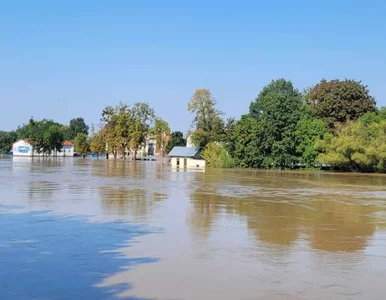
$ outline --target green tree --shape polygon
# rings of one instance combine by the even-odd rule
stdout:
[[[82,133],[78,133],[74,140],[75,150],[77,152],[84,157],[89,153],[90,146],[89,142],[88,137],[86,134]]]
[[[194,144],[202,148],[204,148],[208,143],[213,142],[218,142],[222,140],[224,136],[224,122],[221,117],[222,113],[214,107],[216,103],[209,90],[207,89],[198,89],[192,97],[188,105],[188,111],[195,114],[193,122],[193,126],[194,130],[192,133],[192,140]]]
[[[97,154],[99,159],[99,155],[104,154],[106,151],[106,141],[102,131],[101,131],[94,133],[91,138],[90,145],[90,151]]]
[[[148,103],[138,102],[132,107],[132,111],[133,121],[130,128],[131,144],[130,142],[131,147],[134,152],[134,159],[136,159],[138,149],[146,142],[146,138],[151,132],[155,117],[155,113]]]
[[[315,161],[319,153],[315,148],[315,145],[317,141],[323,138],[327,131],[326,127],[323,121],[317,119],[312,115],[307,107],[304,107],[304,112],[301,119],[298,124],[295,133],[296,150],[299,156],[299,163],[307,167],[315,167]]]
[[[261,151],[261,142],[263,138],[263,133],[261,123],[260,121],[248,114],[242,116],[235,126],[233,133],[230,137],[230,144],[234,145],[229,149],[231,156],[235,158],[238,166],[243,167],[257,168],[262,167],[263,163],[263,154]]]
[[[105,132],[106,140],[109,149],[114,155],[114,159],[119,151],[121,151],[122,157],[125,158],[126,152],[129,148],[129,144],[131,139],[131,130],[134,122],[132,112],[127,104],[121,102],[118,106],[114,107],[109,106],[104,109],[102,113],[102,121],[106,128]]]
[[[376,111],[376,103],[373,97],[369,93],[367,87],[360,82],[346,79],[345,81],[335,80],[328,81],[324,80],[309,90],[306,96],[307,102],[311,108],[315,116],[323,120],[327,125],[331,129],[335,128],[336,123],[344,123],[349,120],[355,120],[366,113]]]
[[[217,168],[231,168],[235,166],[235,162],[234,160],[223,146],[215,143],[216,142],[210,142],[205,148],[202,152],[201,155],[205,160],[208,167]]]
[[[117,135],[116,131],[113,125],[109,124],[107,124],[101,131],[106,143],[106,150],[107,154],[113,154],[115,160],[117,157],[118,152],[121,147],[121,140]]]
[[[17,136],[16,132],[12,131],[0,131],[0,154],[2,154],[7,153],[11,151],[12,144],[17,141]]]
[[[46,155],[50,155],[52,151],[60,152],[63,146],[64,136],[63,125],[62,125],[51,120],[44,119],[40,121],[35,121],[32,117],[29,122],[22,131],[26,135],[22,138],[28,138],[30,143],[34,149],[38,153],[42,153]]]
[[[50,125],[48,129],[44,134],[44,139],[43,152],[47,153],[51,153],[53,151],[57,152],[61,152],[61,151],[63,147],[64,137],[63,128],[62,126],[54,125]]]
[[[292,83],[283,79],[273,81],[262,90],[255,101],[250,104],[250,115],[258,121],[258,124],[260,136],[257,136],[259,151],[263,158],[261,166],[270,168],[275,167],[294,167],[298,160],[298,155],[296,150],[295,133],[296,128],[301,116],[301,108],[303,103],[301,93],[293,87]]]
[[[173,131],[175,132],[172,132],[169,140],[166,147],[166,153],[168,153],[176,146],[186,146],[186,140],[184,137],[182,132],[178,131]]]
[[[70,140],[74,140],[76,136],[80,133],[82,133],[86,135],[87,137],[89,129],[89,128],[86,124],[83,118],[77,118],[70,120],[68,128],[67,136],[66,138]]]
[[[369,123],[365,123],[360,119],[356,121],[349,121],[346,126],[341,126],[334,135],[330,133],[326,134],[323,140],[318,141],[316,145],[317,149],[321,152],[317,159],[318,162],[339,170],[350,171],[373,172],[386,172],[386,121],[382,120],[378,122]]]
[[[161,150],[161,154],[163,157],[166,148],[170,132],[170,128],[167,122],[160,118],[156,118],[155,121],[153,132],[155,134],[156,138],[156,148]]]

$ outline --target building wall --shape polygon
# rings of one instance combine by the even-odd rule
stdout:
[[[34,150],[32,146],[27,142],[23,140],[22,140],[15,142],[13,145],[13,156],[34,157],[41,157],[46,156],[46,154],[40,153]],[[64,146],[61,152],[52,151],[52,152],[50,156],[57,157],[73,157],[74,155],[74,146]]]
[[[33,152],[33,147],[28,143],[23,140],[22,140],[15,142],[13,145],[13,155],[16,156],[20,156],[31,157]]]
[[[57,156],[73,157],[74,155],[74,146],[63,146],[62,152],[57,154],[59,155]]]
[[[201,159],[186,158],[186,168],[205,168],[206,163],[205,160]],[[179,168],[184,168],[184,158],[171,157],[171,166],[175,168],[177,167],[177,162],[179,159]]]

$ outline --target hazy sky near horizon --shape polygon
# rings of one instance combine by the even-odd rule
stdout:
[[[159,116],[168,121],[173,130],[187,131],[193,118],[187,111],[187,103],[197,88],[209,88],[218,103],[218,107],[228,116],[238,117],[248,111],[249,105],[263,87],[273,79],[282,78],[290,79],[299,90],[317,84],[321,79],[355,79],[367,84],[379,107],[386,104],[386,1],[331,0],[319,1],[300,0],[222,1],[90,1],[7,1],[0,2],[0,130],[10,130],[27,121],[32,116],[37,119],[48,118],[66,124],[74,117],[84,117],[88,124],[98,124],[102,109],[107,105],[114,105],[122,101],[129,104],[141,101],[149,102]]]

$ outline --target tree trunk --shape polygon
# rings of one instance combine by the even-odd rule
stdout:
[[[117,157],[117,151],[114,151],[113,155],[114,153],[114,158],[116,161]]]
[[[134,161],[136,161],[137,157],[137,148],[134,152]]]
[[[125,145],[122,145],[122,159],[126,159],[125,150],[126,146],[125,148]]]

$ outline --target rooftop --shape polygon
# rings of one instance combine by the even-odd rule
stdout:
[[[67,141],[67,140],[63,142],[63,146],[73,146],[73,143],[69,141]]]
[[[195,157],[199,152],[201,150],[197,147],[181,147],[177,146],[173,148],[168,155],[172,157]]]

